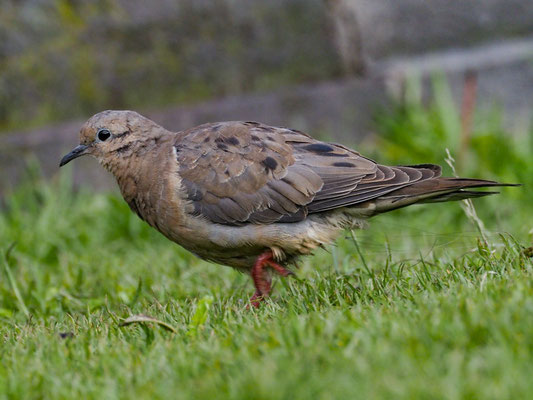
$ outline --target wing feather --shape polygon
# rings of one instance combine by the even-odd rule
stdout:
[[[380,165],[343,145],[320,142],[301,132],[268,126],[253,122],[226,122],[200,126],[178,134],[174,145],[183,188],[189,201],[193,204],[194,214],[206,218],[215,223],[234,225],[250,223],[263,224],[278,222],[296,222],[305,219],[308,214],[328,211],[336,208],[349,207],[382,196],[420,181],[440,176],[440,168],[431,164],[391,167]]]

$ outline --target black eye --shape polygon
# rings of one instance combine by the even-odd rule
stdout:
[[[97,135],[97,139],[100,141],[105,141],[111,137],[111,133],[109,130],[105,129],[102,129],[98,131]]]

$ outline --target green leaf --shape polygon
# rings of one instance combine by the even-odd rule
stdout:
[[[205,323],[207,319],[209,311],[210,306],[213,301],[213,297],[209,295],[202,297],[198,303],[195,313],[192,318],[191,322],[189,325],[189,331],[186,333],[190,336],[193,336],[197,334],[199,328],[201,328]]]

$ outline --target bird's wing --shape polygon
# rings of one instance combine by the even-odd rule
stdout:
[[[215,223],[234,225],[249,223],[264,224],[276,222],[294,222],[303,220],[308,214],[349,206],[375,198],[415,182],[438,175],[438,166],[388,167],[379,165],[342,145],[320,142],[299,131],[272,127],[253,122],[226,122],[199,126],[180,134],[174,146],[179,166],[179,172],[187,198],[193,203],[195,215],[202,216]]]

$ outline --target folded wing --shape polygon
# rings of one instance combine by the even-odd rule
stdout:
[[[319,213],[339,208],[351,206],[386,195],[399,189],[440,176],[440,167],[428,164],[421,165],[388,167],[379,164],[342,145],[320,142],[299,131],[272,127],[253,122],[227,122],[205,125],[180,133],[174,145],[181,179],[187,198],[194,205],[194,215],[205,217],[214,223],[236,225],[249,223],[262,224],[277,222],[295,222],[303,220],[309,213]]]

